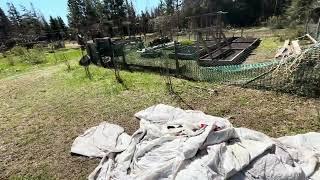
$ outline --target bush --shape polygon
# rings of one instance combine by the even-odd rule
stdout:
[[[23,63],[36,64],[41,64],[46,62],[46,58],[45,53],[43,49],[43,48],[35,46],[33,49],[27,50],[25,54],[21,56],[20,57],[20,58]]]
[[[282,17],[276,16],[271,16],[273,17],[269,17],[267,21],[267,25],[272,29],[281,29],[286,28],[284,27],[288,24],[286,20]]]
[[[27,49],[23,47],[19,46],[16,46],[11,49],[11,53],[16,56],[22,56],[26,54],[27,53]]]

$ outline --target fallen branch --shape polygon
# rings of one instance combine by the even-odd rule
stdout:
[[[318,41],[314,39],[311,35],[307,34],[306,33],[306,37],[307,37],[315,44],[319,43],[318,42]]]

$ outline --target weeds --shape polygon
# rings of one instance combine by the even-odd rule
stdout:
[[[33,65],[37,64],[41,64],[46,62],[45,52],[43,48],[40,46],[36,46],[32,49],[29,50],[25,48],[20,46],[15,46],[11,51],[10,55],[6,56],[8,57],[6,58],[9,63],[9,64],[14,65],[14,60],[13,56],[17,58],[21,63],[33,64]]]
[[[10,66],[14,66],[15,65],[15,61],[12,55],[10,54],[12,53],[6,52],[2,55],[5,57],[5,61],[6,60],[8,65]]]
[[[22,59],[25,63],[29,63],[34,65],[39,64],[45,63],[46,62],[46,58],[44,50],[41,48],[37,47],[31,50],[28,50],[26,54],[23,57],[22,55]]]

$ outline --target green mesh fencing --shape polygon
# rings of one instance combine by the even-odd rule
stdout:
[[[132,51],[127,54],[127,63],[132,66],[139,66],[147,68],[150,67],[163,69],[161,70],[166,71],[167,68],[174,75],[178,76],[199,81],[206,81],[216,83],[225,83],[238,84],[252,79],[267,71],[279,62],[274,60],[262,63],[254,64],[231,65],[227,66],[209,67],[203,67],[199,66],[196,60],[175,60],[171,58],[172,54],[172,51],[164,50],[161,57],[153,58],[149,58],[141,57],[139,53]]]
[[[139,67],[142,69],[148,69],[148,68],[161,73],[168,72],[172,75],[178,77],[190,79],[198,81],[203,81],[221,84],[228,84],[239,85],[244,87],[270,90],[296,94],[311,97],[320,97],[320,48],[318,44],[305,51],[304,53],[297,57],[292,56],[282,60],[270,60],[266,62],[254,64],[247,64],[211,67],[203,67],[199,66],[196,60],[176,60],[169,57],[173,50],[162,50],[162,57],[148,58],[141,57],[139,53],[132,51],[127,53],[127,63],[132,67]]]

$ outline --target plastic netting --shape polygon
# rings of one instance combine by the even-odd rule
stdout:
[[[272,68],[268,73],[260,75],[261,76],[246,84],[246,87],[262,88],[264,89],[278,91],[295,94],[310,97],[320,97],[320,45],[318,44],[308,49],[298,57],[292,56],[282,60],[277,66]]]
[[[262,63],[252,64],[231,65],[227,66],[209,67],[205,67],[199,66],[196,60],[176,60],[169,57],[174,53],[168,50],[164,50],[161,57],[151,58],[145,58],[140,56],[139,53],[131,52],[127,54],[127,63],[131,66],[139,66],[143,68],[163,69],[163,71],[169,70],[173,76],[174,75],[191,79],[198,81],[206,81],[216,83],[224,83],[239,84],[247,81],[258,76],[263,73],[267,72],[271,68],[279,63],[279,61],[271,60]]]
[[[203,67],[199,66],[196,60],[181,60],[169,58],[169,54],[172,54],[172,51],[166,50],[162,51],[163,56],[155,58],[144,58],[134,51],[127,54],[127,63],[132,67],[140,67],[140,69],[150,69],[161,73],[166,72],[170,72],[171,75],[184,78],[191,79],[197,81],[203,81],[221,84],[228,84],[239,85],[244,87],[262,89],[278,91],[312,97],[320,97],[320,45],[315,45],[307,50],[298,57],[293,56],[280,60],[270,60],[262,63],[234,65],[213,67]]]

